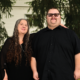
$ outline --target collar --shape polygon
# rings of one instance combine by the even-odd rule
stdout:
[[[60,24],[59,26],[55,28],[56,29],[61,29],[62,27]],[[45,31],[50,30],[52,30],[48,28],[48,25],[45,30]],[[53,29],[53,30],[54,30],[54,29]]]

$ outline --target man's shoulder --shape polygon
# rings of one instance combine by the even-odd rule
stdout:
[[[41,29],[41,30],[36,33],[39,34],[40,34],[45,32],[47,28],[45,28]]]
[[[46,30],[46,28],[44,28],[39,31],[35,33],[30,34],[30,39],[35,38],[36,39],[40,37]]]
[[[68,28],[62,27],[61,25],[61,29],[62,29],[67,32],[69,33],[73,33],[71,34],[76,33],[74,31]]]
[[[67,34],[72,37],[78,37],[75,31],[71,29],[62,27],[62,28],[66,34]]]

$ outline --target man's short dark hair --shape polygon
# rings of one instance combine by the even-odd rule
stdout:
[[[48,15],[49,10],[52,9],[57,9],[59,12],[60,13],[59,9],[54,7],[50,7],[52,8],[48,8],[47,13]]]

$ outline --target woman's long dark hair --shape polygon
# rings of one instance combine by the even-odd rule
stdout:
[[[24,51],[26,59],[26,65],[27,63],[27,62],[31,60],[31,51],[32,51],[30,46],[29,39],[29,25],[28,20],[24,19],[20,19],[16,21],[14,29],[13,35],[10,41],[10,45],[7,53],[7,62],[11,62],[14,61],[16,66],[17,64],[18,66],[19,62],[21,62],[22,57],[21,53],[22,51],[21,47],[19,43],[18,30],[18,24],[19,24],[21,20],[25,20],[26,21],[28,26],[28,30],[26,34],[25,34],[23,39],[24,47]]]

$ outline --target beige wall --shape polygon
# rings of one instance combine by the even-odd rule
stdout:
[[[25,14],[31,14],[32,13],[31,9],[30,12],[27,12],[27,11],[29,7],[29,5],[27,5],[24,3],[32,0],[17,0],[16,4],[14,5],[13,5],[12,9],[11,14],[15,16],[9,18],[5,18],[5,17],[4,15],[2,21],[6,22],[5,23],[5,27],[7,31],[9,36],[12,36],[14,28],[15,23],[17,19],[24,18],[25,18]]]
[[[13,5],[16,6],[28,6],[30,5],[26,5],[25,2],[29,2],[33,0],[16,0],[16,4]]]

